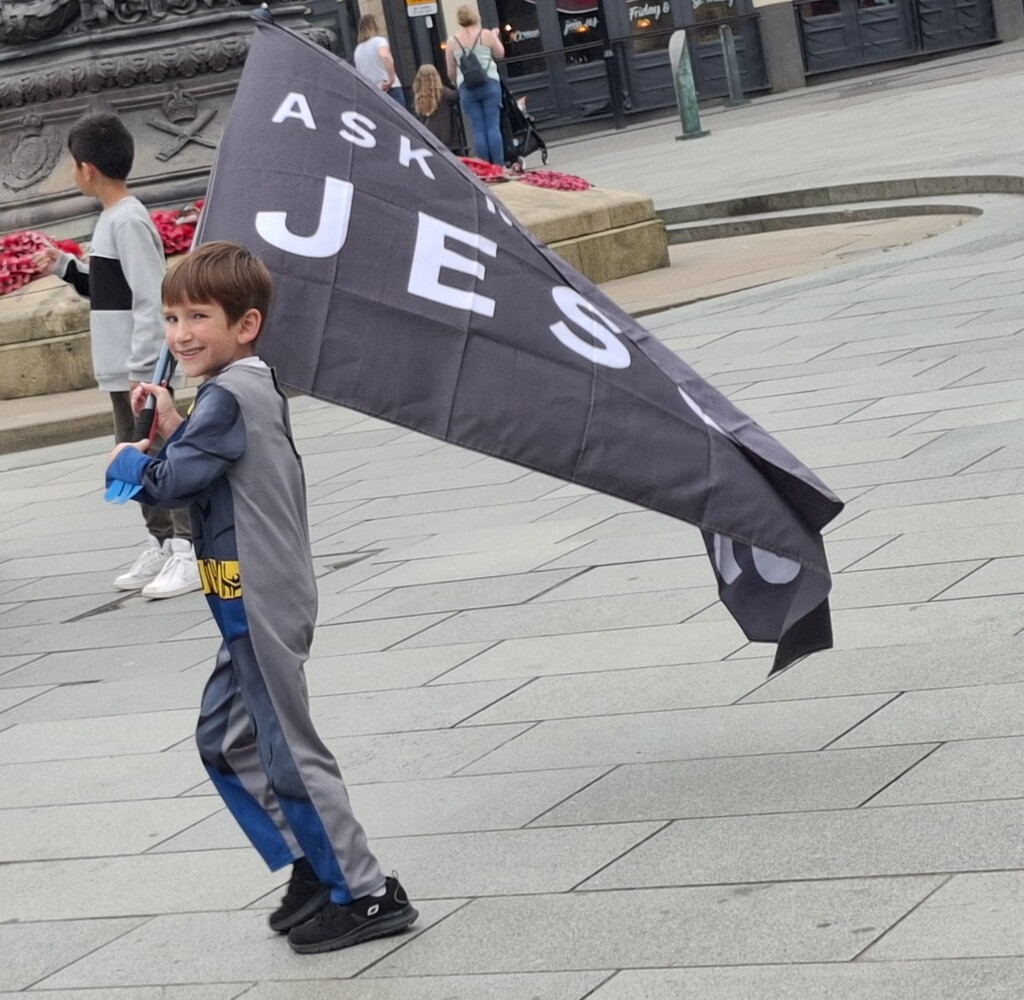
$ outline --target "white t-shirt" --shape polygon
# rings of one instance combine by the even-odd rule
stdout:
[[[355,49],[353,56],[354,65],[359,74],[374,86],[379,87],[383,83],[390,82],[393,87],[401,87],[400,81],[396,78],[391,81],[379,55],[380,48],[388,46],[388,40],[381,36],[375,36],[359,44]]]

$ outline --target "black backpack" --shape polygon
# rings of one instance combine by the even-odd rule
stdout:
[[[471,88],[479,87],[488,83],[490,79],[478,56],[473,50],[481,37],[482,27],[470,49],[464,49],[459,45],[461,52],[458,58],[458,65],[462,75],[464,85]]]

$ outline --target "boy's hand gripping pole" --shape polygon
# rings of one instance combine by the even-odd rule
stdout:
[[[134,439],[138,441],[151,439],[156,413],[156,397],[150,393],[136,418],[134,430]],[[152,378],[152,384],[167,386],[173,376],[176,365],[176,361],[168,346],[164,343],[159,355]]]

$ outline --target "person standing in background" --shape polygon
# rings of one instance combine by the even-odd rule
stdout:
[[[139,384],[150,380],[165,336],[160,291],[166,267],[162,241],[145,207],[128,190],[127,179],[134,162],[134,140],[118,116],[107,113],[87,116],[71,127],[68,138],[73,180],[82,193],[99,201],[102,208],[93,235],[88,265],[52,246],[38,253],[33,261],[41,271],[59,276],[90,301],[90,332],[93,372],[100,389],[110,394],[116,442],[132,441],[135,421],[131,405],[131,391]],[[170,511],[146,505],[141,509],[150,536],[132,566],[112,582],[119,591],[139,591],[148,599],[172,598],[201,588],[192,542],[188,511],[181,509]]]
[[[364,79],[385,92],[404,108],[406,103],[401,83],[396,74],[394,62],[388,42],[382,31],[377,18],[373,15],[367,14],[360,18],[358,29],[358,43],[354,51],[353,60],[356,69]]]
[[[500,117],[502,96],[497,60],[505,57],[504,47],[495,31],[481,27],[478,14],[471,6],[462,5],[456,15],[460,28],[446,43],[446,61],[449,78],[457,81],[461,106],[470,121],[474,154],[479,159],[498,165],[504,165],[505,159]],[[473,86],[465,82],[459,62],[460,56],[471,51],[477,58],[487,77],[486,82]]]
[[[440,74],[434,66],[427,64],[420,67],[413,81],[413,109],[419,121],[453,153],[460,154],[464,151],[461,123],[458,119],[458,96],[456,92],[443,84]]]

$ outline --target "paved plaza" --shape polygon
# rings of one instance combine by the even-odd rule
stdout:
[[[644,324],[817,471],[849,504],[828,530],[836,646],[767,681],[771,650],[748,642],[718,602],[699,532],[685,523],[326,404],[296,398],[292,415],[307,471],[321,620],[308,673],[316,720],[350,781],[352,800],[386,869],[397,869],[422,914],[411,933],[325,956],[297,957],[265,924],[288,873],[267,873],[206,783],[191,739],[197,704],[218,640],[201,596],[149,603],[109,587],[141,542],[139,513],[101,502],[106,438],[0,455],[0,1000],[483,1000],[1021,1000],[1024,976],[1024,196],[957,194],[983,214],[932,237],[862,254],[827,269],[646,316]],[[916,177],[1024,174],[1024,48],[1005,46],[705,114],[711,137],[680,144],[673,120],[556,144],[551,165],[606,186],[649,192],[659,208],[811,186]],[[685,254],[666,279],[686,282]]]

